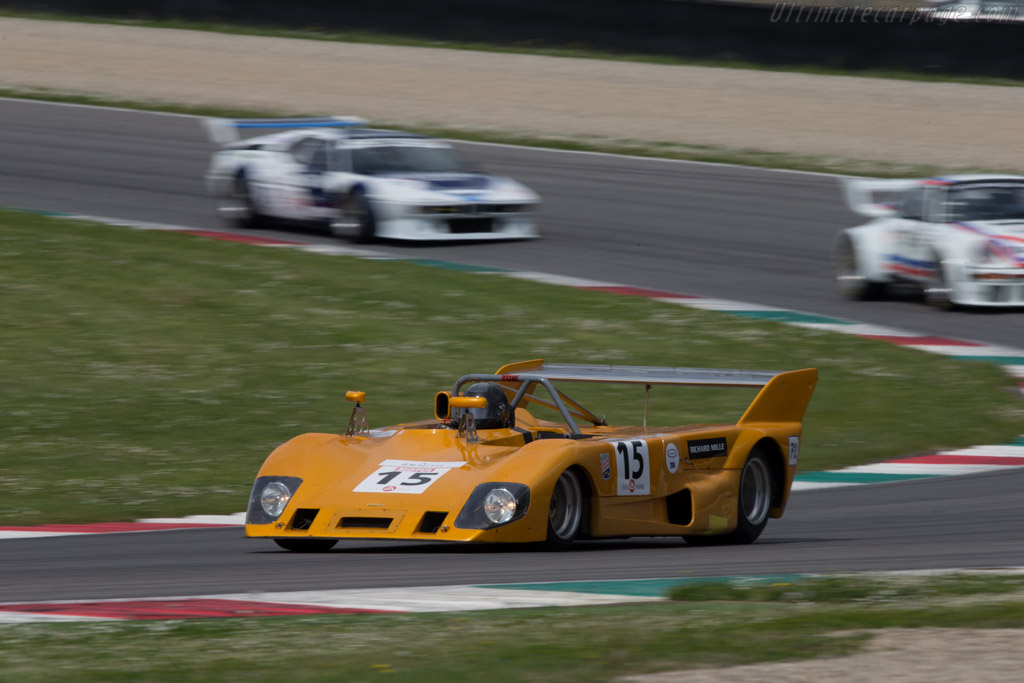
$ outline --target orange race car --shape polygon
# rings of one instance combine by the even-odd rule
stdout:
[[[345,396],[355,404],[346,434],[308,433],[281,445],[266,459],[255,480],[247,511],[246,536],[272,539],[283,548],[296,551],[326,551],[343,538],[469,541],[474,542],[538,542],[559,550],[577,539],[637,536],[681,536],[691,544],[750,543],[760,535],[769,518],[782,516],[798,464],[802,420],[818,378],[815,368],[780,373],[689,368],[556,364],[535,360],[506,365],[493,374],[469,374],[458,379],[451,391],[435,395],[435,419],[368,430],[361,391]],[[568,382],[717,386],[763,387],[736,423],[652,427],[642,426],[610,426],[560,389]],[[532,413],[540,409],[552,413],[556,420],[540,420]]]

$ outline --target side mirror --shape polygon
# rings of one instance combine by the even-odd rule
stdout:
[[[434,413],[436,418],[440,421],[444,421],[448,420],[450,413],[449,401],[450,397],[450,392],[446,391],[440,391],[435,396],[435,404]]]

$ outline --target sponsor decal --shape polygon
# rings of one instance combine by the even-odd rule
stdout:
[[[450,470],[462,466],[463,462],[431,462],[384,460],[377,469],[354,488],[353,492],[398,493],[420,494]]]
[[[795,466],[798,464],[799,450],[799,436],[789,436],[789,456],[788,461],[790,466]]]
[[[667,468],[670,473],[675,473],[678,469],[680,457],[678,449],[674,443],[667,443],[665,451],[665,459]]]
[[[602,480],[609,480],[611,477],[611,470],[610,453],[600,453],[601,472]]]
[[[617,495],[650,495],[650,460],[647,442],[639,440],[634,440],[610,442],[615,451],[615,455],[617,474]]]
[[[692,459],[722,456],[727,455],[727,442],[725,436],[705,439],[691,440],[687,441],[688,456]]]

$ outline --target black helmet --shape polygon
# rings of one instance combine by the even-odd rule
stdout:
[[[472,408],[468,409],[474,418],[475,426],[480,429],[506,428],[513,426],[513,417],[509,400],[506,394],[498,384],[486,382],[480,382],[471,385],[464,395],[468,397],[483,397],[487,399],[487,406],[483,408]]]

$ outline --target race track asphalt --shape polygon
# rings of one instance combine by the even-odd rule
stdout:
[[[786,518],[772,521],[761,541],[749,547],[691,548],[675,540],[587,542],[567,553],[425,544],[345,543],[329,554],[314,556],[280,552],[269,542],[245,541],[238,528],[6,540],[0,565],[0,601],[168,596],[247,591],[716,575],[1024,565],[1024,529],[1018,514],[1024,471],[1014,471],[793,494]],[[996,344],[1019,346],[1024,332],[1024,312],[943,312],[929,309],[911,294],[883,303],[844,302],[834,291],[828,259],[830,243],[838,229],[860,221],[843,206],[836,177],[820,175],[465,143],[464,154],[493,172],[510,175],[527,183],[543,195],[542,240],[521,243],[428,246],[382,245],[373,248],[392,254],[555,273],[681,293],[727,298]],[[211,148],[195,118],[0,99],[0,205],[205,228],[220,227],[201,180]],[[275,231],[266,235],[333,244],[332,238],[314,233]]]

